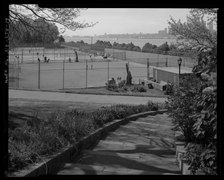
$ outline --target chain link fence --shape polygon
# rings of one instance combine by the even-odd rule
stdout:
[[[126,61],[119,61],[105,60],[91,61],[87,60],[82,62],[72,62],[70,63],[64,60],[56,63],[48,63],[40,62],[33,64],[22,64],[22,63],[10,64],[9,69],[9,87],[17,88],[36,89],[62,90],[65,89],[81,88],[98,87],[105,86],[109,79],[113,78],[119,82],[120,81],[126,79],[127,74],[126,69],[126,63],[129,63],[129,68],[132,75],[132,79],[134,83],[138,83],[140,79],[147,77],[147,68],[145,65],[137,66],[133,63]]]
[[[120,59],[138,63],[145,64],[146,65],[148,60],[149,60],[150,66],[165,67],[178,67],[177,59],[180,57],[176,56],[173,56],[160,54],[146,53],[134,51],[121,50],[115,49],[105,48],[105,51],[109,56],[116,57],[118,53],[122,54],[126,54],[122,56],[126,58],[118,58]],[[182,66],[185,67],[191,68],[195,65],[196,61],[196,60],[193,59],[188,57],[181,57],[183,61],[182,62]]]
[[[109,79],[114,78],[118,82],[126,79],[127,74],[126,69],[126,65],[128,62],[132,78],[133,83],[138,83],[142,80],[152,76],[153,66],[162,67],[168,67],[173,65],[175,62],[167,57],[160,56],[145,58],[147,57],[139,56],[142,58],[133,57],[131,59],[130,54],[123,51],[111,52],[105,51],[107,58],[103,58],[100,54],[91,54],[67,48],[54,49],[34,48],[18,48],[9,52],[9,88],[17,88],[51,90],[63,90],[77,88],[84,88],[105,86]],[[76,62],[76,58],[75,51],[77,51],[78,57],[78,62]],[[183,58],[183,67],[188,62]]]

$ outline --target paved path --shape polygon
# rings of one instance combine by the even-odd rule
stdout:
[[[112,174],[123,175],[139,175],[143,174],[152,175],[158,175],[181,174],[176,162],[173,138],[173,133],[171,130],[171,121],[165,113],[142,118],[138,118],[136,121],[132,121],[125,125],[119,127],[116,131],[110,132],[108,136],[99,142],[94,148],[86,150],[77,158],[65,163],[57,174],[60,175],[75,175],[79,174],[90,175]]]
[[[89,103],[110,104],[136,104],[134,105],[142,104],[146,104],[149,100],[153,102],[165,102],[166,98],[148,97],[144,97],[124,96],[117,96],[99,95],[79,94],[64,93],[56,92],[35,91],[21,90],[15,90],[9,89],[9,100],[10,98],[23,99],[33,99],[40,100],[57,101],[61,101],[80,102]]]

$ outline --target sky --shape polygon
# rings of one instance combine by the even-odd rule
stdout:
[[[80,16],[76,20],[81,22],[85,22],[92,23],[99,22],[95,26],[79,30],[74,31],[66,30],[63,35],[73,36],[74,35],[83,36],[88,35],[86,36],[102,35],[106,33],[109,34],[123,34],[130,33],[128,34],[137,33],[156,33],[160,30],[164,30],[164,28],[168,28],[168,22],[171,16],[176,20],[180,20],[185,23],[186,19],[186,16],[189,15],[189,9],[183,9],[185,8],[180,9],[156,8],[89,8],[89,9],[81,11]]]

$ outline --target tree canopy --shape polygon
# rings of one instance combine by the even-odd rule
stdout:
[[[216,48],[217,44],[217,32],[216,30],[210,31],[206,25],[206,23],[211,22],[215,25],[217,24],[217,9],[190,9],[190,14],[187,18],[187,22],[183,23],[179,20],[177,21],[172,18],[171,18],[169,22],[171,33],[171,34],[176,35],[179,41],[178,42],[178,46],[181,47],[181,46],[187,50],[188,49],[194,50],[195,48],[199,53],[199,50],[205,50],[209,48]]]
[[[191,137],[189,138],[185,136],[187,145],[186,148],[186,153],[184,157],[187,161],[190,171],[191,169],[194,175],[200,168],[205,174],[213,175],[217,174],[217,107],[217,50],[217,30],[211,30],[206,27],[206,17],[208,22],[211,23],[211,20],[215,25],[217,22],[217,9],[192,9],[186,23],[182,23],[181,21],[175,21],[172,17],[169,23],[173,34],[178,35],[178,38],[182,40],[181,45],[186,49],[194,50],[197,63],[193,68],[193,73],[191,77],[187,79],[183,79],[177,88],[174,89],[173,95],[170,96],[169,101],[169,111],[174,120],[176,127],[182,129],[186,132],[188,131]]]
[[[32,34],[31,31],[37,34],[41,32],[43,35],[45,40],[55,39],[55,37],[60,33],[59,31],[63,32],[67,29],[75,31],[75,30],[94,26],[97,23],[92,23],[80,22],[76,20],[82,10],[86,10],[87,9],[75,8],[44,8],[40,7],[36,4],[10,4],[9,7],[9,16],[8,20],[9,28],[9,42],[13,43],[16,36],[23,36],[24,32],[26,32],[25,39],[29,39],[29,36]],[[58,24],[62,25],[64,27],[59,30],[55,30]],[[39,35],[39,39],[44,38]],[[52,33],[48,33],[50,29]],[[42,30],[44,26],[44,32]]]

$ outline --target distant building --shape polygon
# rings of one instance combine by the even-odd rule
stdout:
[[[161,36],[167,36],[168,35],[167,32],[167,28],[166,28],[163,30],[158,31],[158,35]]]
[[[167,35],[167,28],[165,28],[165,29],[164,32],[165,30],[165,35]]]

